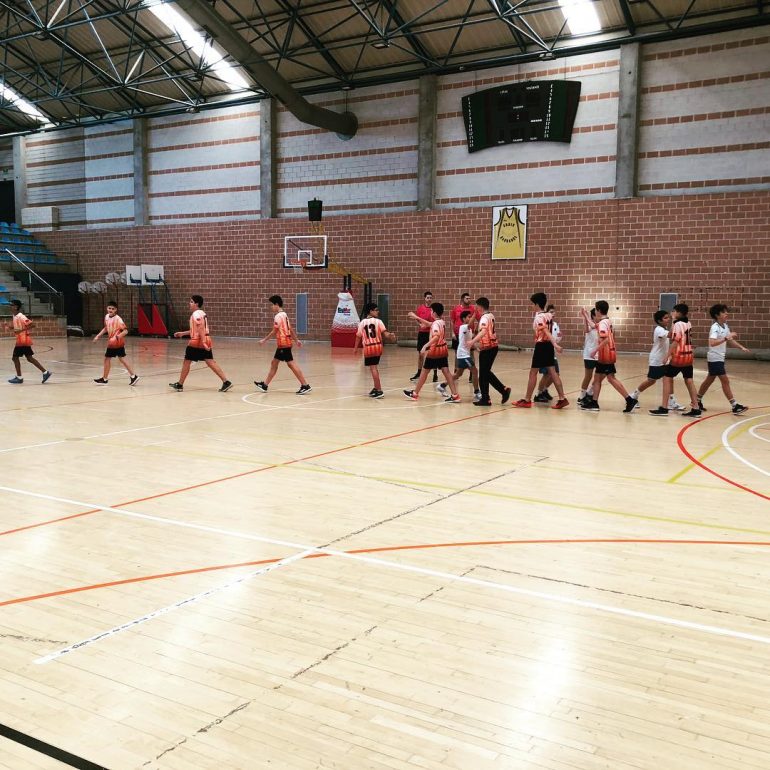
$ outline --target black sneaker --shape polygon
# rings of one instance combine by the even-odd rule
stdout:
[[[704,407],[702,402],[701,399],[698,399],[698,408],[703,412],[704,412],[708,410]]]
[[[301,385],[297,392],[295,393],[298,395],[303,395],[311,391],[312,389],[310,385],[311,384],[306,383],[306,384]]]
[[[418,370],[415,374],[410,377],[410,381],[415,381],[419,379],[420,375],[420,370]]]
[[[255,386],[262,392],[267,392],[268,390],[268,385],[261,381],[254,381]]]
[[[687,417],[696,418],[701,416],[701,409],[695,409],[691,408],[688,412],[683,412],[681,416]]]
[[[372,397],[376,399],[380,399],[384,398],[384,392],[380,390],[376,390],[372,395]]]
[[[668,408],[659,407],[654,410],[648,410],[650,415],[657,416],[668,416],[669,412]]]
[[[532,400],[536,403],[547,403],[549,399],[548,398],[545,394],[546,393],[537,393]]]
[[[129,382],[130,386],[134,386],[140,377],[137,374],[130,376],[130,380]]]
[[[414,390],[408,390],[404,389],[403,392],[404,396],[410,400],[417,401],[418,399],[418,394],[416,394]]]
[[[179,392],[183,391],[183,386],[180,382],[176,382],[174,383],[169,383],[169,387],[170,387],[174,390]]]
[[[553,398],[551,394],[549,393],[548,389],[544,390],[541,395],[545,396],[546,401],[550,401],[554,399]]]
[[[596,412],[600,411],[599,404],[592,398],[586,397],[580,405],[580,409],[584,411],[589,411]]]
[[[228,380],[225,380],[219,390],[219,392],[226,392],[230,389],[232,388],[232,382]]]
[[[511,389],[510,387],[506,387],[503,392],[501,399],[501,403],[503,404],[507,403],[510,397],[511,393]]]
[[[737,402],[732,408],[732,414],[741,414],[748,410],[748,407]]]
[[[102,377],[93,380],[95,384],[100,385],[104,385],[108,384],[108,380]]]
[[[492,405],[490,400],[489,400],[480,399],[473,402],[473,405],[477,407],[488,407]]]
[[[368,396],[373,397],[378,392],[376,388],[373,387],[370,391],[369,390]]]
[[[638,400],[629,396],[626,399],[626,406],[623,411],[625,413],[630,413],[636,408],[638,404]]]

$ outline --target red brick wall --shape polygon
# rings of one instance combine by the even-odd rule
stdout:
[[[324,221],[333,260],[373,281],[375,293],[390,293],[390,326],[402,337],[414,337],[414,326],[404,316],[420,302],[424,288],[433,290],[435,298],[451,308],[463,290],[490,297],[503,343],[531,346],[528,296],[541,289],[556,303],[568,348],[583,347],[577,308],[604,297],[610,302],[620,350],[647,350],[659,292],[675,292],[690,305],[698,345],[705,342],[708,306],[720,300],[733,308],[731,324],[747,346],[770,348],[770,192],[615,200],[601,200],[530,205],[527,261],[490,262],[491,211],[487,207],[416,213],[331,217]],[[309,292],[310,338],[327,339],[341,277],[323,270],[298,274],[281,267],[284,235],[310,234],[309,223],[296,220],[266,220],[89,231],[61,231],[40,236],[57,252],[79,252],[79,270],[87,281],[103,280],[105,273],[138,263],[163,264],[177,307],[186,318],[186,298],[192,293],[203,293],[215,335],[261,336],[270,328],[271,318],[265,296],[281,292],[292,314],[295,292]],[[363,294],[358,286],[354,292],[359,305]]]
[[[66,337],[66,318],[54,316],[38,316],[30,315],[29,317],[35,325],[31,332],[34,341],[40,338],[62,337]],[[10,323],[10,316],[0,316],[0,321]],[[7,337],[12,340],[12,337]]]

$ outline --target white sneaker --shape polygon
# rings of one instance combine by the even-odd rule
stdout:
[[[671,396],[668,403],[668,409],[676,411],[684,411],[686,407],[680,404],[676,401],[675,397]]]
[[[447,387],[446,383],[437,383],[435,386],[436,389],[441,395],[446,396],[447,394],[446,387]]]

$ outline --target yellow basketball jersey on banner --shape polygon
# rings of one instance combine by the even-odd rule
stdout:
[[[524,259],[526,246],[526,223],[522,221],[518,207],[503,207],[494,209],[497,215],[494,220],[493,229],[492,259]]]

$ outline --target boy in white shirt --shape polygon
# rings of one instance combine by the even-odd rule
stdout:
[[[737,334],[730,331],[729,327],[726,322],[728,315],[728,307],[724,304],[715,304],[710,309],[709,313],[714,321],[711,327],[708,341],[709,345],[707,355],[708,375],[699,388],[697,395],[699,408],[703,411],[702,399],[715,379],[719,378],[722,389],[732,408],[733,414],[741,414],[749,408],[737,402],[733,395],[725,368],[726,348],[728,343],[746,352],[751,351],[737,342]]]
[[[599,342],[595,319],[596,309],[591,307],[590,314],[585,308],[581,308],[580,313],[584,326],[584,346],[583,350],[584,374],[580,389],[580,394],[578,400],[579,406],[587,395],[593,397],[593,390],[591,386],[591,382],[597,362],[596,359],[591,357],[593,351],[597,349]]]
[[[647,378],[629,395],[638,402],[640,393],[646,390],[662,379],[665,375],[669,349],[669,327],[672,316],[667,311],[659,310],[654,313],[654,318],[656,325],[653,331],[653,343],[649,354]],[[668,408],[672,408],[670,402]]]
[[[460,382],[462,376],[465,371],[469,371],[474,390],[474,400],[481,399],[481,392],[479,386],[478,371],[470,347],[470,343],[473,337],[475,313],[470,310],[461,311],[460,319],[461,324],[458,329],[456,337],[457,344],[455,369],[453,375],[456,382]],[[442,395],[447,396],[447,383],[441,383],[435,387]]]

